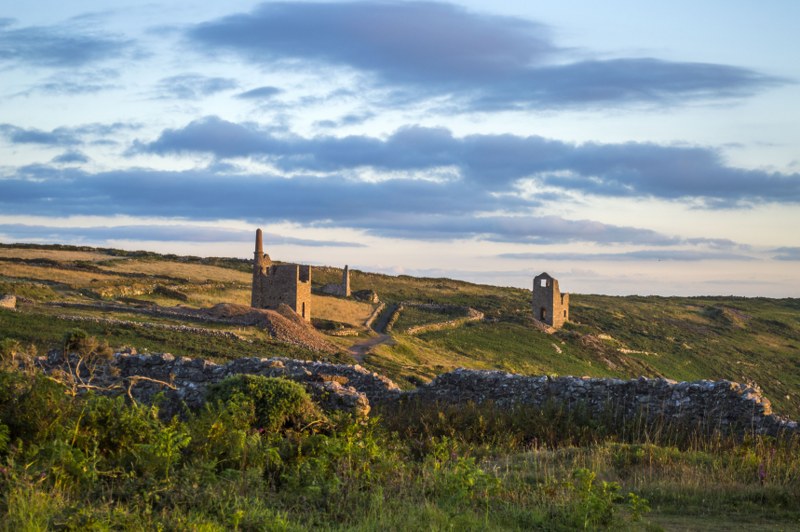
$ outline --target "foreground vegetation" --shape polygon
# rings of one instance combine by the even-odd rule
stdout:
[[[456,409],[432,404],[408,404],[380,410],[370,420],[319,411],[299,384],[257,376],[235,376],[213,387],[206,406],[182,418],[161,419],[158,407],[92,393],[77,396],[56,377],[23,370],[31,352],[15,341],[2,342],[0,380],[0,527],[9,530],[65,529],[266,530],[402,530],[659,529],[662,522],[702,528],[706,520],[752,530],[753,523],[781,527],[800,526],[800,441],[765,438],[731,439],[655,430],[641,425],[614,426],[574,413],[551,409],[498,410],[489,405]],[[74,330],[65,339],[64,346],[104,356],[108,346]]]

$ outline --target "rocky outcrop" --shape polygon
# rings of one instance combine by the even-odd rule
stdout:
[[[785,431],[798,432],[798,424],[773,414],[770,403],[757,386],[725,381],[712,381],[678,382],[666,379],[650,379],[642,377],[630,380],[577,377],[531,377],[496,371],[480,371],[461,369],[439,376],[431,382],[409,393],[407,397],[425,401],[436,401],[453,404],[482,403],[490,401],[501,407],[512,407],[516,405],[529,405],[543,408],[548,405],[556,405],[569,409],[578,407],[586,409],[590,416],[611,415],[618,419],[631,420],[642,418],[650,422],[655,421],[724,432],[765,434],[776,435]]]
[[[353,298],[357,300],[374,304],[381,302],[378,295],[374,290],[368,289],[363,290],[353,291],[351,294]]]
[[[17,300],[16,296],[9,294],[4,295],[0,295],[0,308],[12,309],[12,310],[16,309]]]

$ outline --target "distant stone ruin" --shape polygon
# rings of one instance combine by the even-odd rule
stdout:
[[[261,229],[257,229],[254,257],[251,299],[251,306],[255,308],[278,310],[282,304],[286,305],[307,322],[311,320],[311,267],[307,265],[289,264],[273,264],[269,256],[263,250],[263,235]]]
[[[542,273],[535,277],[533,283],[532,308],[535,319],[556,329],[561,328],[569,319],[569,293],[560,293],[558,281],[546,273]]]
[[[350,278],[349,268],[346,264],[343,270],[342,281],[341,283],[333,283],[324,285],[320,288],[320,292],[329,295],[348,298],[351,297]]]

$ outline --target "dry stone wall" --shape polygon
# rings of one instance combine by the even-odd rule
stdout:
[[[80,375],[74,376],[74,382],[118,393],[127,393],[136,401],[150,402],[159,391],[165,393],[161,411],[168,415],[180,413],[183,407],[198,408],[203,404],[208,386],[232,375],[244,373],[286,378],[303,383],[322,408],[349,411],[359,415],[367,415],[371,404],[411,400],[452,404],[491,403],[508,408],[523,404],[543,409],[548,406],[584,409],[591,416],[611,416],[620,421],[641,419],[684,427],[739,434],[750,433],[777,435],[788,433],[800,434],[798,423],[773,414],[769,403],[757,386],[725,381],[677,382],[665,379],[640,378],[631,380],[578,377],[531,377],[497,371],[457,370],[439,376],[431,382],[411,391],[404,392],[389,379],[360,366],[296,360],[285,358],[244,358],[221,364],[168,354],[148,355],[117,353],[106,363],[78,365],[74,354],[68,365],[59,352],[37,358],[37,366],[45,372],[64,375],[80,366]]]
[[[641,378],[630,380],[577,377],[529,377],[497,371],[480,371],[460,369],[440,376],[406,395],[419,400],[459,404],[492,402],[501,407],[528,405],[543,408],[549,404],[568,408],[584,407],[591,416],[611,415],[630,420],[638,418],[711,430],[739,433],[749,432],[774,435],[784,432],[799,432],[797,423],[773,414],[769,400],[762,395],[758,387],[727,381],[676,382],[671,380]]]
[[[471,322],[484,320],[484,313],[470,307],[465,307],[466,316],[444,321],[425,324],[411,327],[404,332],[410,335],[417,335],[422,333],[461,327],[462,325]],[[460,306],[455,308],[463,309]]]
[[[148,355],[129,353],[116,353],[107,361],[83,362],[79,365],[77,356],[71,355],[67,361],[60,352],[55,351],[36,360],[36,366],[49,374],[67,375],[78,391],[92,389],[116,394],[125,393],[138,402],[152,402],[157,393],[164,392],[164,400],[161,404],[162,413],[168,417],[180,413],[184,405],[191,409],[199,408],[204,402],[208,386],[236,374],[253,374],[291,379],[305,385],[312,397],[325,409],[349,411],[357,415],[367,415],[370,409],[369,396],[386,398],[399,392],[399,388],[390,380],[358,365],[353,366],[311,361],[302,361],[279,357],[271,358],[242,358],[221,365],[207,360],[173,356],[169,353]]]

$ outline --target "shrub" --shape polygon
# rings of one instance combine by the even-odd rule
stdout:
[[[75,406],[65,394],[65,388],[60,384],[40,374],[30,376],[15,372],[0,372],[0,422],[8,426],[11,441],[19,438],[26,442],[34,442],[43,440],[63,429],[62,423],[73,411]]]
[[[81,358],[92,359],[100,359],[109,358],[112,352],[107,342],[98,340],[97,338],[88,334],[85,330],[79,328],[75,328],[68,331],[64,337],[64,352],[65,356],[71,353],[77,353]]]
[[[285,379],[254,375],[240,374],[228,378],[209,388],[208,402],[233,403],[251,402],[253,406],[252,426],[266,431],[273,432],[289,427],[300,428],[309,422],[322,418],[321,414],[301,385]]]

